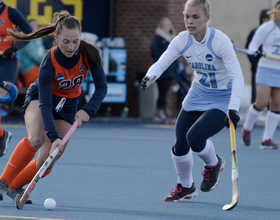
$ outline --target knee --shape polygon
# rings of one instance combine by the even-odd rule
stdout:
[[[260,102],[256,102],[253,106],[257,111],[262,111],[267,107],[268,103],[269,102],[262,101],[258,101]]]
[[[198,152],[204,145],[205,147],[205,143],[206,143],[201,137],[199,134],[195,134],[190,132],[190,133],[187,134],[187,141],[190,147],[194,152]]]
[[[31,145],[33,147],[38,150],[44,143],[46,139],[46,135],[44,134],[40,134],[42,135],[30,135],[28,138]]]
[[[270,109],[272,112],[279,113],[280,109],[280,99],[279,101],[277,100],[276,100],[272,102],[270,106]]]

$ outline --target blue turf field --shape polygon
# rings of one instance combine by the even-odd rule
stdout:
[[[214,220],[237,219],[241,220],[256,219],[272,220],[280,218],[280,194],[279,187],[280,173],[278,169],[280,165],[280,150],[260,150],[259,146],[263,130],[263,126],[256,126],[252,132],[252,147],[244,147],[240,139],[241,124],[236,131],[237,155],[238,159],[240,176],[240,195],[239,204],[232,211],[223,211],[221,207],[231,202],[232,191],[231,178],[231,158],[229,130],[225,129],[212,138],[217,154],[225,158],[227,164],[221,174],[221,179],[217,188],[210,192],[204,193],[200,191],[196,198],[180,203],[164,203],[163,199],[176,184],[176,175],[170,154],[170,150],[174,142],[174,130],[172,126],[156,126],[145,123],[138,120],[118,121],[93,120],[75,131],[64,155],[57,163],[52,173],[46,178],[40,180],[31,195],[32,205],[26,204],[22,210],[17,210],[12,200],[6,196],[0,204],[0,219],[76,219],[85,220],[92,219],[113,220],[150,219],[154,220],[171,219],[177,220],[182,219],[198,220],[203,219]],[[2,172],[16,144],[27,134],[23,123],[8,123],[3,121],[3,128],[12,132],[13,136],[7,154],[0,158],[0,172]],[[198,157],[194,156],[193,176],[198,190],[202,179],[203,163]],[[58,207],[51,211],[47,211],[42,204],[46,198],[55,198]],[[280,129],[278,128],[274,136],[275,141],[280,145]]]

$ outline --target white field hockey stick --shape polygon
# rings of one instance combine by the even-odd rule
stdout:
[[[49,166],[57,155],[60,149],[56,148],[47,159],[38,171],[32,180],[29,184],[21,198],[20,194],[17,194],[15,198],[15,202],[17,209],[22,209],[30,195],[41,178],[46,171]],[[77,119],[65,135],[62,140],[62,146],[65,144],[77,127],[78,121]]]
[[[231,204],[227,204],[223,206],[223,210],[230,210],[234,208],[237,205],[239,196],[239,186],[238,182],[239,176],[238,169],[237,156],[236,147],[235,130],[233,122],[229,121],[230,125],[230,131],[231,147],[232,165],[232,199]]]
[[[235,46],[233,46],[236,51],[244,53],[248,55],[257,55],[256,52],[251,51],[247,49],[243,49]],[[268,55],[262,54],[262,56],[266,58],[275,60],[280,61],[280,58]]]

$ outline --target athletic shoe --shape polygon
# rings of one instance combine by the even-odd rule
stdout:
[[[261,143],[260,148],[261,149],[278,149],[278,145],[273,141],[270,139],[268,140],[267,140]]]
[[[206,192],[207,192],[214,189],[218,184],[219,183],[220,173],[223,169],[225,165],[225,160],[221,157],[217,155],[218,160],[218,164],[215,166],[205,166],[205,169],[203,173],[202,172],[203,177],[204,177],[200,187],[201,191]]]
[[[176,187],[175,185],[175,188],[171,190],[170,195],[164,198],[164,202],[182,202],[185,200],[183,199],[188,199],[195,198],[198,194],[198,192],[195,186],[194,187],[194,182],[191,187],[192,188],[185,188],[179,183],[178,182]]]
[[[0,180],[0,200],[2,201],[3,200],[3,196],[8,187],[5,182],[4,180]]]
[[[164,120],[165,119],[158,116],[156,116],[153,118],[153,122],[156,123],[163,123]]]
[[[7,188],[5,192],[5,194],[11,198],[15,201],[16,195],[19,194],[22,198],[23,193],[24,195],[25,189],[21,188],[14,189],[8,188]],[[32,204],[32,200],[28,200],[27,199],[26,204]]]
[[[0,157],[2,157],[6,152],[8,148],[8,142],[10,141],[12,134],[10,132],[4,131],[4,136],[0,138]]]
[[[245,146],[250,146],[251,138],[250,137],[251,131],[247,130],[243,128],[242,133],[242,139]]]
[[[164,124],[175,125],[176,121],[176,119],[174,118],[166,118],[163,123],[164,123]]]

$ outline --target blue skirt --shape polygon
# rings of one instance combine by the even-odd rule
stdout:
[[[264,67],[259,67],[257,71],[256,82],[256,84],[261,84],[266,85],[272,87],[280,88],[280,70]]]
[[[206,111],[212,109],[218,109],[222,111],[226,114],[227,112],[231,94],[231,84],[229,89],[225,90],[216,90],[204,88],[195,81],[194,80],[188,93],[186,97],[184,98],[182,106],[185,111]]]

